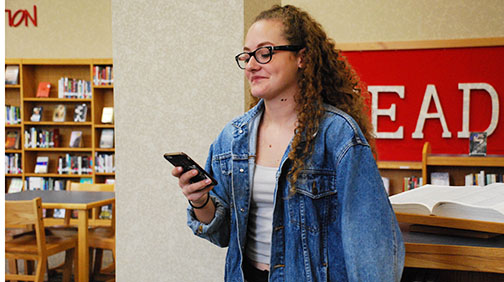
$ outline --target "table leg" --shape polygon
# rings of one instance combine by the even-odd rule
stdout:
[[[78,263],[77,261],[78,269],[78,282],[89,282],[89,268],[88,233],[88,210],[78,210]]]

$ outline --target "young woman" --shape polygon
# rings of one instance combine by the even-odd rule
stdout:
[[[305,12],[293,6],[275,6],[258,16],[247,33],[243,51],[235,57],[239,67],[244,70],[257,104],[246,113],[230,122],[210,147],[206,168],[219,183],[214,187],[207,187],[209,180],[191,184],[189,180],[196,174],[195,170],[183,173],[180,167],[173,168],[172,174],[179,178],[179,185],[189,201],[188,222],[195,234],[221,247],[228,247],[225,269],[225,281],[400,281],[404,260],[404,248],[400,231],[386,194],[373,156],[371,127],[365,111],[363,94],[357,77],[318,23]]]

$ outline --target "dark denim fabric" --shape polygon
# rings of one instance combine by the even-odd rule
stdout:
[[[273,231],[271,243],[270,281],[400,281],[404,262],[404,246],[399,228],[369,146],[354,120],[347,114],[332,106],[326,106],[326,113],[316,137],[314,150],[297,182],[297,193],[289,195],[290,183],[285,179],[291,165],[287,157],[290,147],[286,150],[277,173],[273,220]],[[226,126],[210,148],[206,168],[220,183],[210,193],[217,208],[215,218],[206,226],[195,219],[192,210],[188,207],[188,224],[196,235],[206,239],[221,247],[228,247],[225,268],[225,281],[243,281],[242,263],[246,241],[247,223],[251,197],[250,188],[254,170],[257,128],[264,108],[262,100],[258,105]]]

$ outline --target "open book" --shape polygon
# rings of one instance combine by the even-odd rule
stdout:
[[[427,185],[394,195],[389,198],[393,208],[396,213],[402,213],[424,215],[434,215],[438,216],[491,222],[504,223],[504,183],[495,183],[483,187],[475,186],[449,186]]]

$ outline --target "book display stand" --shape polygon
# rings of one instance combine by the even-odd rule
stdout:
[[[423,215],[410,213],[396,212],[396,217],[400,224],[406,250],[405,267],[467,271],[482,272],[504,273],[504,227],[504,223],[480,220],[457,218],[433,215]],[[427,141],[423,147],[421,168],[422,176],[426,184],[432,183],[430,176],[432,172],[448,172],[451,186],[464,186],[466,174],[479,173],[483,171],[487,174],[504,174],[504,156],[432,155],[430,145]],[[473,189],[485,189],[485,187],[473,187]]]

